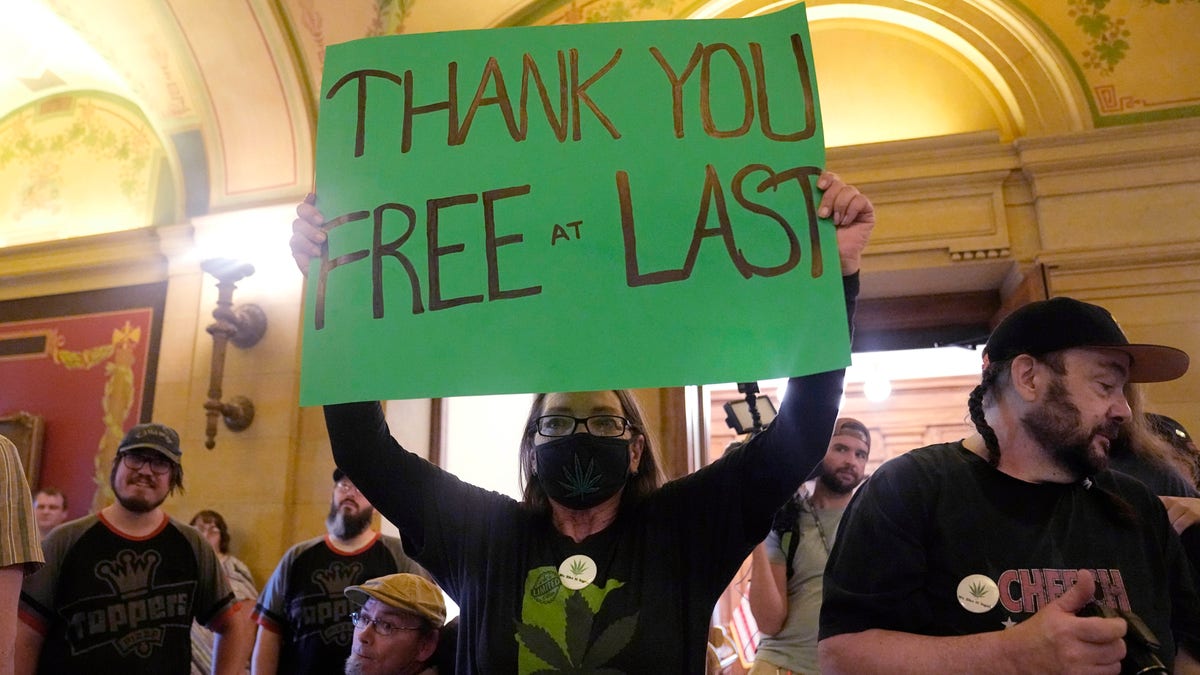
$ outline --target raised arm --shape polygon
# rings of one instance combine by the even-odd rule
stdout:
[[[768,522],[775,509],[789,497],[824,456],[840,404],[844,371],[839,370],[790,379],[779,414],[767,429],[747,444],[746,453],[758,456],[747,464],[744,478],[748,484],[756,486],[756,494],[743,505],[752,532],[758,530],[757,524]],[[831,172],[825,172],[818,178],[818,187],[824,191],[818,210],[818,216],[831,218],[836,226],[839,258],[842,267],[844,296],[848,321],[852,330],[862,256],[875,223],[874,207],[866,196]]]

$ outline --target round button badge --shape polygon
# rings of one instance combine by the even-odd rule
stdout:
[[[563,585],[567,588],[573,590],[579,590],[591,584],[596,577],[597,569],[595,562],[589,557],[585,555],[575,555],[565,559],[558,569],[558,573]]]
[[[984,613],[995,607],[999,600],[999,593],[997,584],[988,577],[980,574],[972,574],[962,579],[957,588],[957,598],[961,606],[972,613]]]

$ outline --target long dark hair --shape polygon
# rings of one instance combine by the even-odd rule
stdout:
[[[637,472],[628,479],[623,492],[622,504],[642,499],[652,493],[662,485],[663,477],[650,435],[646,427],[643,412],[631,390],[613,390],[621,404],[623,416],[629,421],[633,436],[641,435],[644,439],[644,446]],[[534,420],[543,414],[547,392],[536,396],[531,406],[522,437],[519,450],[520,480],[525,505],[538,513],[548,513],[550,509],[549,500],[536,476],[534,441],[536,434]]]

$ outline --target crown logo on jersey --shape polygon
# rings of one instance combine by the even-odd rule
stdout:
[[[356,582],[362,571],[362,564],[358,562],[347,563],[338,561],[331,564],[328,568],[314,572],[313,581],[322,587],[326,594],[330,597],[342,597],[345,589]]]
[[[95,568],[95,575],[109,584],[115,593],[123,597],[146,591],[150,585],[150,580],[161,559],[159,553],[153,550],[138,554],[131,550],[122,550],[117,555],[115,560],[99,562]]]

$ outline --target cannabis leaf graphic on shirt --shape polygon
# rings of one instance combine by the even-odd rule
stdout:
[[[544,628],[524,623],[517,624],[517,632],[520,639],[533,654],[551,667],[535,673],[580,673],[615,674],[621,672],[604,666],[630,641],[637,622],[637,614],[617,620],[606,627],[592,640],[592,634],[595,615],[579,592],[574,592],[566,600],[565,649],[556,642]]]
[[[970,585],[969,590],[970,595],[975,598],[982,598],[987,595],[988,595],[989,591],[986,585],[982,583],[974,583]]]
[[[595,472],[594,460],[589,460],[586,470],[582,467],[578,455],[574,459],[574,468],[564,468],[564,479],[558,482],[569,491],[566,497],[583,496],[598,490],[598,484],[603,476]]]

